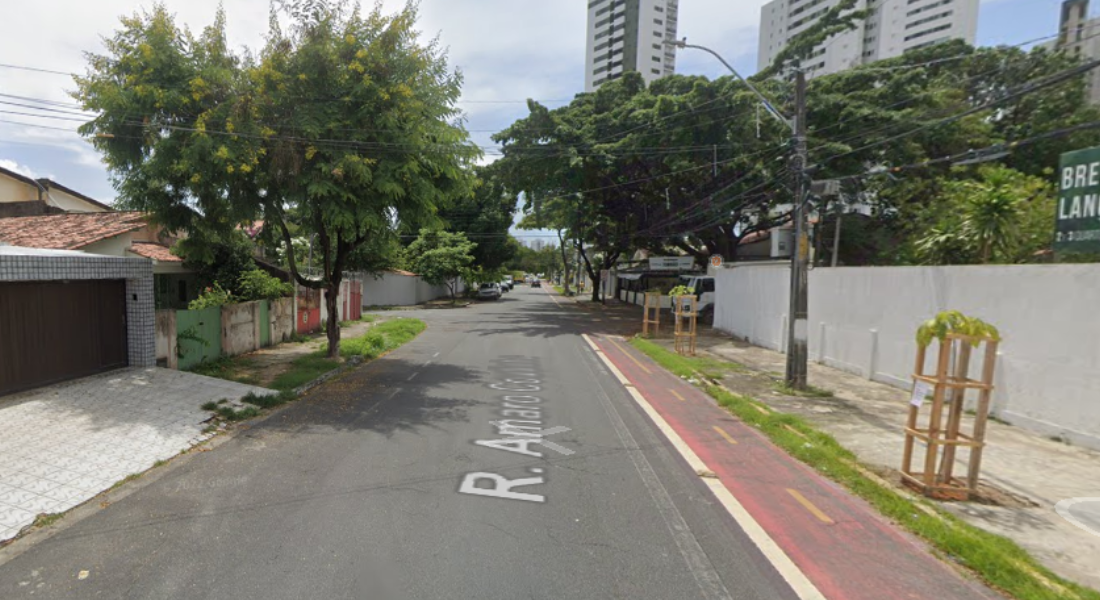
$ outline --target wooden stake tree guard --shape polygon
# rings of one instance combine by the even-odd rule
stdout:
[[[935,373],[925,374],[927,346],[919,345],[913,377],[914,391],[908,417],[901,473],[903,482],[930,497],[939,499],[966,500],[977,492],[985,433],[992,393],[998,341],[996,336],[979,336],[947,333],[940,339]],[[972,431],[968,434],[961,431],[966,391],[978,390],[978,401]],[[958,447],[969,448],[969,468],[965,481],[954,477]],[[980,346],[985,346],[980,380],[969,379],[971,353]],[[927,444],[922,471],[915,471],[912,463],[916,439]],[[918,427],[926,390],[933,392],[926,427]]]
[[[645,292],[644,296],[643,329],[643,335],[649,335],[649,325],[654,324],[654,336],[659,335],[660,317],[660,302],[661,294],[658,292]],[[650,319],[652,309],[654,318]]]
[[[678,354],[695,356],[696,350],[697,324],[697,296],[689,295],[673,296],[674,310],[674,327],[675,349]]]

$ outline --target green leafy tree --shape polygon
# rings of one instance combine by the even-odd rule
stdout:
[[[1053,238],[1055,199],[1053,185],[1045,179],[1030,176],[1003,166],[986,166],[978,169],[977,177],[949,181],[944,184],[945,195],[927,215],[932,227],[914,242],[918,258],[928,264],[1015,263],[1032,261],[1040,250],[1048,248]]]
[[[232,229],[219,237],[208,233],[198,238],[184,238],[177,243],[176,250],[184,260],[185,267],[196,270],[198,285],[202,288],[207,288],[218,284],[234,295],[241,295],[240,283],[242,275],[256,268],[253,258],[254,243],[243,233]]]
[[[325,290],[329,313],[336,314],[339,286],[356,250],[397,223],[429,223],[437,208],[472,192],[471,165],[479,153],[461,124],[457,104],[462,77],[451,70],[437,42],[420,43],[415,2],[392,15],[383,14],[379,5],[366,14],[344,0],[289,0],[278,4],[291,20],[285,32],[274,9],[264,49],[236,56],[227,47],[223,12],[199,37],[177,27],[164,6],[122,20],[122,29],[105,41],[106,54],[88,56],[88,74],[77,78],[77,98],[98,116],[80,129],[103,154],[123,206],[149,212],[169,230],[186,230],[194,239],[261,218],[280,235],[290,271],[301,286]],[[302,276],[293,237],[314,235],[319,277]],[[328,356],[338,358],[340,331],[335,317],[327,322]]]
[[[476,265],[481,269],[500,270],[518,251],[518,244],[508,233],[514,223],[517,201],[516,194],[509,192],[497,174],[493,165],[476,168],[477,184],[474,194],[460,198],[440,209],[438,215],[450,231],[463,233],[478,244],[473,253]]]
[[[474,264],[474,252],[476,245],[460,233],[423,229],[416,240],[410,244],[407,250],[410,263],[414,271],[428,283],[447,286],[453,303],[456,301],[457,287],[461,278],[468,277]]]

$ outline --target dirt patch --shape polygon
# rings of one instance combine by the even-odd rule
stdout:
[[[293,361],[301,357],[310,355],[322,349],[327,343],[326,337],[322,332],[303,342],[289,342],[266,348],[244,355],[238,359],[237,366],[232,375],[234,380],[245,381],[263,387],[268,387],[278,377],[289,370]],[[361,336],[374,325],[384,322],[385,318],[378,318],[372,323],[358,322],[341,329],[341,339],[345,340]],[[337,360],[343,363],[343,358]]]

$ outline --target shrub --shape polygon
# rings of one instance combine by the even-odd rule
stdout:
[[[232,294],[226,290],[219,284],[216,281],[213,285],[205,288],[198,298],[190,302],[188,306],[189,310],[200,310],[213,307],[216,307],[231,303],[233,300]]]
[[[240,301],[271,300],[289,296],[293,293],[293,287],[290,283],[282,281],[260,269],[256,268],[245,272],[239,278],[238,285],[240,292]]]

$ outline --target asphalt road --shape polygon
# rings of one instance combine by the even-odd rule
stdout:
[[[543,290],[519,287],[501,300],[458,310],[427,310],[407,313],[428,321],[429,329],[409,345],[311,393],[308,397],[211,450],[170,465],[127,496],[81,518],[69,517],[56,534],[31,545],[22,541],[0,558],[0,599],[37,598],[335,599],[522,598],[790,599],[795,595],[586,345],[579,333],[614,327],[574,308],[560,306]],[[538,430],[548,443],[529,442],[523,434]]]

